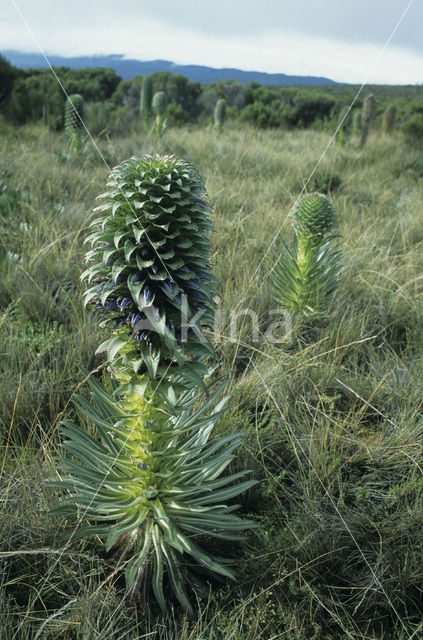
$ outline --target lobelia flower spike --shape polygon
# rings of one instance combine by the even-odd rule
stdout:
[[[155,115],[155,133],[159,136],[163,135],[164,131],[166,127],[166,121],[165,116],[167,105],[167,96],[162,90],[154,94],[152,102],[152,108]]]
[[[340,283],[339,274],[341,253],[333,244],[336,219],[334,208],[329,198],[321,194],[317,193],[302,197],[290,214],[294,221],[294,253],[291,252],[281,237],[278,238],[283,253],[275,253],[276,262],[270,272],[270,276],[273,282],[277,301],[285,308],[295,313],[309,314],[324,311]]]
[[[309,242],[316,246],[320,245],[322,241],[334,227],[336,223],[336,217],[334,209],[330,199],[322,194],[315,193],[301,198],[294,208],[290,215],[294,221],[294,227],[297,234],[299,246]]]
[[[78,156],[82,154],[86,138],[84,126],[84,98],[79,94],[73,94],[66,99],[65,106],[65,130],[71,142],[71,146],[74,154]]]
[[[214,112],[214,116],[215,126],[219,132],[222,132],[226,118],[226,103],[225,99],[219,99],[216,103]]]
[[[96,305],[106,328],[112,324],[115,335],[104,344],[114,375],[111,392],[91,377],[91,401],[76,397],[81,419],[89,424],[88,430],[68,421],[61,426],[65,438],[59,478],[50,482],[66,491],[56,513],[87,518],[91,523],[69,535],[71,539],[94,535],[106,539],[106,550],[114,548],[126,565],[125,575],[128,592],[133,600],[151,588],[164,614],[167,610],[166,589],[169,585],[182,607],[191,614],[190,590],[201,590],[201,574],[235,578],[228,559],[216,557],[209,547],[213,538],[232,543],[242,539],[242,532],[256,524],[233,513],[239,506],[225,503],[256,483],[243,479],[249,470],[222,477],[241,442],[237,433],[212,440],[213,427],[225,410],[227,399],[220,400],[224,384],[206,386],[203,379],[208,370],[203,361],[215,351],[202,334],[200,321],[190,317],[197,331],[189,330],[183,343],[183,295],[191,317],[200,310],[209,321],[213,314],[213,279],[209,262],[209,207],[203,199],[206,192],[201,177],[189,163],[171,156],[132,158],[112,170],[101,206],[102,216],[93,222],[94,232],[88,237],[93,246],[86,258],[93,263],[82,277],[96,284],[87,291],[87,302]]]
[[[103,215],[92,223],[94,230],[87,239],[93,247],[86,257],[91,266],[81,275],[91,286],[86,293],[86,302],[95,306],[105,327],[110,327],[114,334],[98,350],[106,350],[115,374],[132,372],[137,375],[147,372],[151,378],[161,378],[165,372],[167,381],[183,376],[184,384],[200,384],[208,368],[201,362],[210,357],[215,358],[214,349],[202,332],[202,325],[212,325],[214,321],[216,281],[212,273],[209,259],[210,245],[208,235],[211,228],[209,217],[210,208],[205,199],[205,187],[200,175],[189,163],[171,156],[156,156],[129,159],[112,169],[108,181],[108,191],[99,196],[105,202],[97,208]]]

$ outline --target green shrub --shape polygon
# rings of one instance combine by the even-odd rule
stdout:
[[[320,170],[315,172],[308,184],[308,188],[323,194],[326,195],[338,189],[342,183],[342,179],[340,175],[329,170]]]
[[[144,76],[142,84],[140,98],[140,113],[146,127],[148,127],[152,116],[152,109],[153,87],[153,81],[151,76]]]
[[[418,113],[410,117],[402,126],[401,130],[407,142],[413,145],[417,146],[421,146],[423,139],[423,114]]]

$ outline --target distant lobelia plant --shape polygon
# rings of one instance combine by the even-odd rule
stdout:
[[[282,307],[294,313],[310,314],[325,311],[339,285],[340,251],[334,244],[336,223],[335,211],[329,198],[318,193],[302,197],[290,215],[294,220],[294,242],[293,253],[280,236],[279,241],[282,251],[275,254],[276,261],[269,273],[274,285],[275,298]]]
[[[224,412],[227,399],[219,400],[225,383],[207,384],[205,359],[216,354],[204,335],[199,318],[209,321],[214,308],[212,297],[216,281],[210,272],[208,231],[210,224],[203,180],[191,164],[171,156],[146,156],[125,161],[111,171],[100,215],[93,223],[94,230],[88,239],[93,245],[86,258],[91,265],[82,277],[92,285],[86,294],[86,303],[94,303],[104,326],[113,334],[100,349],[106,349],[113,377],[111,392],[91,378],[91,403],[80,396],[76,398],[82,421],[89,422],[89,429],[71,422],[63,422],[64,450],[60,468],[64,475],[51,483],[67,492],[56,512],[63,515],[76,514],[89,520],[90,524],[77,530],[70,538],[97,535],[126,562],[125,576],[129,596],[147,595],[151,586],[162,611],[167,612],[167,587],[171,588],[183,608],[192,614],[190,591],[201,590],[203,572],[234,578],[229,559],[217,558],[206,542],[215,539],[232,542],[242,540],[242,532],[255,524],[234,514],[237,507],[226,502],[255,484],[255,480],[241,480],[249,470],[222,477],[241,442],[238,433],[211,440],[214,426]]]
[[[382,128],[381,126],[382,136],[384,137],[389,134],[392,130],[395,124],[396,114],[396,107],[393,105],[388,105],[385,110],[383,114],[382,121]]]
[[[346,140],[351,133],[352,123],[352,115],[351,110],[349,106],[344,106],[341,111],[338,118],[338,125],[337,142],[342,146]]]
[[[66,99],[65,106],[65,130],[71,142],[72,151],[78,156],[82,154],[86,140],[84,124],[84,98],[79,94],[73,94]]]
[[[149,127],[152,115],[152,107],[153,85],[153,81],[151,76],[148,75],[143,78],[141,89],[140,100],[140,115],[143,120],[146,127]]]
[[[369,132],[370,126],[374,119],[376,114],[376,97],[372,94],[368,94],[364,100],[363,105],[362,113],[361,132],[360,147],[364,146]]]
[[[168,101],[166,95],[162,90],[154,94],[152,102],[152,107],[155,117],[155,131],[156,135],[160,136],[163,134],[166,127],[166,122],[165,115]]]
[[[220,133],[223,129],[226,118],[226,103],[225,99],[221,98],[221,99],[217,100],[215,107],[214,114],[215,126]]]
[[[359,135],[361,131],[362,119],[362,114],[360,109],[356,109],[353,111],[352,118],[352,131],[353,135]]]

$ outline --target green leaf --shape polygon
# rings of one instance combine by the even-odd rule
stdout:
[[[152,535],[151,535],[153,524],[153,520],[146,520],[142,533],[144,538],[142,549],[128,564],[125,571],[125,575],[126,583],[129,589],[133,587],[138,573],[142,574],[149,557],[150,550],[152,545]]]
[[[133,253],[137,248],[129,239],[125,241],[124,248],[125,258],[128,263],[130,259],[130,258]]]
[[[141,525],[144,521],[148,514],[148,509],[144,508],[134,514],[134,518],[130,522],[125,525],[117,524],[113,526],[108,535],[105,546],[107,552],[114,546],[119,538],[126,533],[131,531],[135,529]]]
[[[160,542],[161,542],[161,537],[157,525],[153,525],[152,532],[153,546],[154,544],[155,560],[153,566],[153,579],[152,584],[154,593],[163,613],[167,612],[166,602],[163,590],[163,573],[164,567],[163,554]]]
[[[128,344],[129,339],[127,335],[118,334],[118,335],[111,339],[108,346],[107,351],[107,360],[112,361],[117,353]]]

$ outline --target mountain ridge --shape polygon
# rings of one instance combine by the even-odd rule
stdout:
[[[221,80],[235,80],[246,84],[253,81],[263,85],[283,86],[294,85],[309,85],[317,86],[340,84],[326,77],[289,75],[280,73],[276,74],[256,71],[248,71],[232,68],[223,68],[219,69],[200,65],[181,65],[165,60],[141,61],[133,59],[126,59],[122,54],[110,54],[112,55],[84,56],[74,56],[70,57],[51,55],[47,56],[51,65],[55,67],[65,66],[74,69],[102,67],[114,69],[119,76],[126,80],[131,79],[138,75],[143,76],[162,71],[166,71],[176,74],[182,74],[192,81],[207,84]],[[5,50],[0,53],[13,65],[22,69],[35,68],[48,68],[48,64],[41,53],[23,53],[13,50]]]

